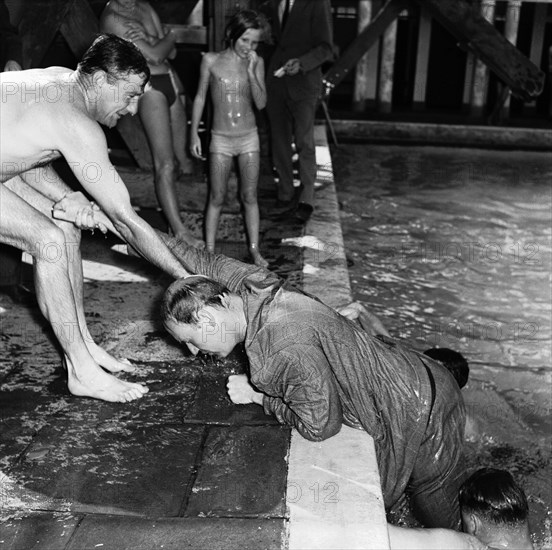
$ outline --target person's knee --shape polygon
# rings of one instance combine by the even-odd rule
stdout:
[[[156,178],[157,181],[164,180],[168,178],[172,178],[174,175],[176,167],[175,161],[173,156],[169,156],[156,159],[154,159],[154,163]]]
[[[80,246],[82,233],[80,229],[72,223],[68,222],[60,222],[59,227],[62,231],[64,235],[65,242],[70,244],[72,246]]]
[[[53,223],[51,223],[41,229],[36,241],[29,252],[38,263],[45,261],[50,263],[57,262],[67,257],[67,254],[70,253],[73,246],[78,247],[80,243],[80,231],[78,231],[79,235],[78,240],[71,240],[70,235],[61,228]]]
[[[210,206],[218,208],[222,207],[224,203],[225,199],[225,195],[224,191],[216,189],[212,189],[210,192],[209,199]]]
[[[245,206],[249,206],[257,204],[257,191],[254,187],[253,189],[247,189],[240,192],[240,196],[242,201]]]

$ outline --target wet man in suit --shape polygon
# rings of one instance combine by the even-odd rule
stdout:
[[[314,187],[316,172],[314,133],[315,112],[322,88],[322,64],[333,58],[331,7],[329,0],[271,0],[262,7],[271,22],[275,48],[268,63],[267,78],[267,110],[270,126],[273,163],[279,175],[277,213],[292,213],[298,221],[306,222],[314,210]],[[299,159],[300,190],[297,196],[293,184],[292,143],[295,143]]]

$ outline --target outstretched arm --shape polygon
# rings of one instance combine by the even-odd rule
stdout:
[[[162,237],[165,243],[185,269],[193,274],[203,275],[224,284],[231,292],[238,292],[242,289],[242,285],[246,283],[260,287],[267,287],[283,283],[279,276],[264,268],[244,263],[221,254],[217,255],[197,249],[178,239],[163,235]]]
[[[56,140],[62,153],[86,192],[96,201],[123,239],[149,261],[176,278],[188,276],[188,272],[167,248],[151,226],[138,216],[131,205],[128,192],[121,178],[108,158],[106,140],[103,132],[98,124],[87,117],[73,112],[57,128]]]

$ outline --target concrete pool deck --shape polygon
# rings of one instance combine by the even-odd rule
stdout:
[[[366,433],[344,428],[340,434],[322,443],[311,443],[276,422],[255,405],[236,407],[227,400],[223,381],[229,373],[243,371],[244,358],[237,352],[224,362],[190,358],[166,336],[156,321],[156,303],[170,279],[143,261],[125,255],[116,241],[97,236],[84,238],[85,308],[90,329],[96,340],[115,355],[127,357],[140,368],[131,378],[148,383],[151,392],[144,399],[125,405],[73,398],[68,394],[52,332],[37,310],[12,304],[8,298],[0,298],[2,360],[0,366],[1,433],[0,448],[0,549],[167,548],[225,549],[388,548],[387,531],[372,440]],[[351,298],[330,156],[323,126],[317,129],[318,188],[316,213],[304,228],[263,218],[261,243],[273,269],[331,305],[341,305]],[[246,254],[237,200],[230,198],[221,224],[222,251],[242,259]],[[134,201],[154,223],[157,215],[152,183],[121,171]],[[186,180],[190,227],[199,232],[206,189],[205,182]],[[270,185],[265,181],[266,201],[260,189],[261,209],[270,210]]]

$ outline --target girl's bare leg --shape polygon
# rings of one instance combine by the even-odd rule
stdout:
[[[242,154],[238,158],[241,183],[240,193],[245,212],[246,228],[249,241],[249,248],[251,256],[255,265],[262,267],[268,267],[268,261],[263,258],[259,249],[259,232],[260,220],[257,196],[257,189],[260,165],[260,152]]]
[[[212,153],[210,155],[210,184],[209,201],[207,209],[205,222],[206,248],[208,252],[214,252],[216,237],[220,214],[225,199],[230,171],[231,169],[233,158],[227,155]]]
[[[188,132],[187,120],[184,100],[183,96],[179,95],[176,100],[170,108],[170,114],[172,137],[174,149],[174,153],[179,163],[180,172],[184,174],[193,174],[193,164],[191,158],[187,156]]]
[[[153,157],[155,173],[155,187],[158,200],[171,228],[175,236],[193,246],[201,247],[203,243],[200,239],[196,239],[183,224],[180,214],[176,190],[175,165],[169,107],[165,95],[156,90],[150,90],[141,97],[139,104],[139,114],[147,135]]]

